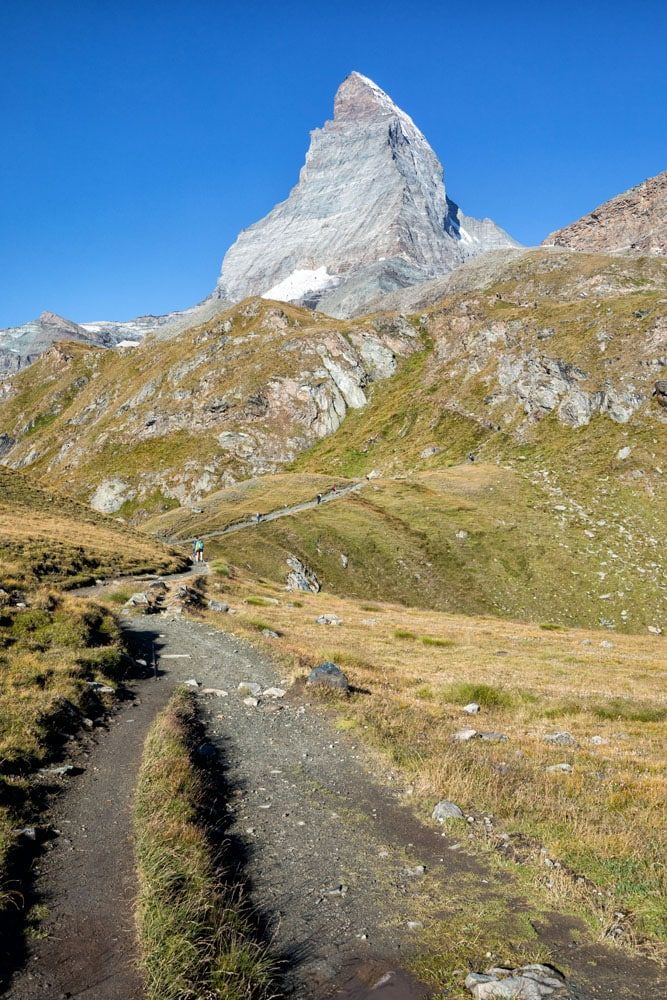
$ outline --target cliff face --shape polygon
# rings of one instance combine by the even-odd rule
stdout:
[[[416,125],[378,86],[358,73],[352,73],[341,85],[335,97],[334,118],[312,134],[310,147],[297,184],[285,201],[277,205],[266,217],[242,232],[225,257],[217,289],[219,297],[233,302],[251,294],[314,306],[332,315],[343,317],[361,313],[377,295],[441,275],[487,249],[518,245],[492,221],[467,218],[446,194],[441,163]]]
[[[554,232],[544,241],[545,245],[589,252],[663,256],[667,256],[667,171],[645,181],[601,205],[592,212],[568,226]]]

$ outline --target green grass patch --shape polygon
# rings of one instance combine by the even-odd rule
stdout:
[[[616,698],[603,703],[591,705],[590,710],[595,717],[602,720],[611,720],[641,722],[660,722],[667,719],[667,707],[647,705],[620,698]]]
[[[510,693],[502,689],[481,683],[458,682],[442,689],[442,697],[450,704],[466,704],[474,701],[487,708],[500,707],[508,707],[514,702]]]
[[[564,626],[555,623],[549,622],[540,623],[539,628],[545,631],[564,631]]]
[[[275,601],[267,599],[262,597],[256,596],[252,596],[247,598],[245,603],[253,606],[264,607],[269,607],[275,605]]]
[[[402,629],[396,629],[393,634],[395,638],[403,640],[415,640],[418,638],[416,634],[410,631]]]
[[[248,916],[239,902],[238,890],[227,882],[217,862],[212,833],[204,817],[212,795],[212,775],[195,764],[194,749],[203,736],[196,715],[196,701],[191,694],[179,691],[155,722],[145,743],[134,809],[134,821],[139,882],[137,913],[141,960],[145,975],[147,1000],[182,1000],[209,997],[224,1000],[245,1000],[270,996],[271,966],[264,948],[255,940]]]
[[[428,636],[420,636],[419,640],[424,646],[444,648],[456,646],[456,641],[450,639]]]

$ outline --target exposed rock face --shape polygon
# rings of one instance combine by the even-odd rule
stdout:
[[[361,313],[377,295],[444,274],[471,257],[490,249],[519,246],[489,219],[481,221],[467,217],[446,195],[441,164],[416,124],[373,82],[355,72],[344,81],[335,97],[334,119],[312,133],[311,145],[298,182],[286,201],[279,204],[263,219],[241,233],[225,257],[217,289],[219,297],[235,302],[251,294],[314,306],[331,315],[343,317]]]
[[[81,326],[56,314],[45,311],[36,319],[21,326],[0,330],[0,373],[11,374],[32,363],[35,359],[48,350],[57,342],[63,340],[72,340],[99,346],[106,346],[109,340]]]
[[[0,406],[0,453],[5,463],[19,468],[45,458],[48,475],[61,479],[100,512],[115,513],[128,501],[161,494],[163,502],[197,503],[204,494],[242,479],[277,471],[312,443],[338,429],[349,410],[365,407],[372,383],[392,376],[401,362],[423,346],[418,328],[401,317],[379,317],[344,325],[318,313],[252,298],[216,319],[184,333],[174,343],[146,342],[133,350],[131,371],[124,357],[109,357],[107,352],[70,345],[70,361],[57,346],[47,353],[32,371],[15,375]],[[104,480],[100,481],[98,459],[105,453]],[[141,458],[127,458],[141,448]]]
[[[543,244],[588,252],[667,256],[667,171],[645,181],[612,199],[572,224],[549,235]]]

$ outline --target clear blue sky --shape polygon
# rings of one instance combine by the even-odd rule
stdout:
[[[311,130],[330,116],[335,88],[352,68],[372,77],[415,119],[444,163],[448,192],[468,214],[491,216],[522,242],[533,243],[620,191],[667,168],[667,5],[661,0],[455,2],[338,0],[334,3],[293,0],[0,0],[0,326],[25,322],[47,308],[77,320],[120,318],[184,307],[202,298],[214,286],[222,256],[240,229],[265,214],[295,183]]]

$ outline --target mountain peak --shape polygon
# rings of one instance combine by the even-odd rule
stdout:
[[[408,118],[381,88],[370,79],[357,71],[353,71],[343,81],[339,87],[334,100],[334,116],[336,121],[355,120],[364,120],[382,115],[392,114],[404,118]]]

